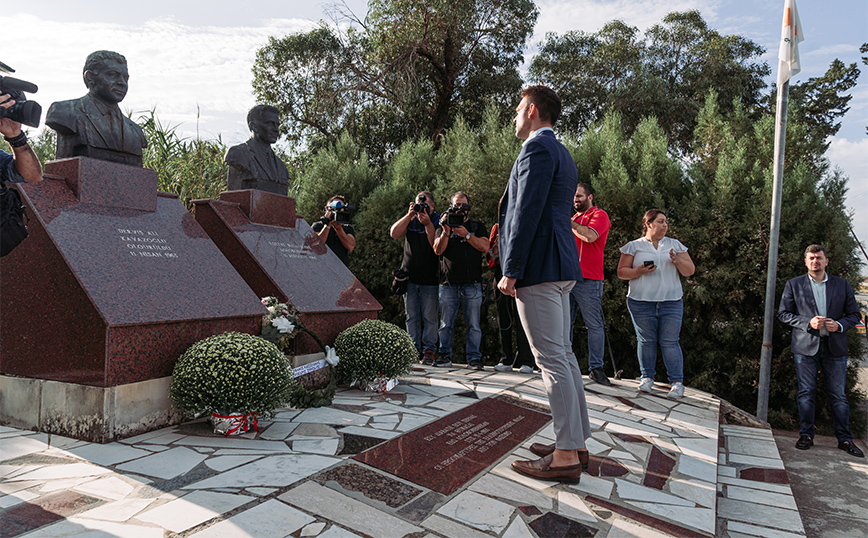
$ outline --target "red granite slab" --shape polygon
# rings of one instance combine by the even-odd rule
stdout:
[[[785,470],[781,469],[755,468],[747,468],[739,470],[739,478],[743,479],[770,483],[785,484],[789,484],[788,476]]]
[[[0,260],[0,305],[0,331],[3,335],[0,373],[100,386],[113,386],[169,376],[180,353],[201,338],[228,330],[257,333],[266,309],[176,196],[151,192],[154,210],[134,209],[144,187],[135,177],[148,170],[81,157],[46,164],[46,170],[51,176],[40,183],[19,185],[30,216],[30,237],[10,254]],[[99,191],[90,188],[91,173],[102,178]],[[77,185],[78,193],[87,193],[90,203],[81,202],[69,183]],[[63,175],[70,169],[83,173],[72,181]],[[124,197],[128,188],[138,193]],[[115,174],[114,183],[105,178]]]
[[[665,453],[654,445],[651,450],[646,469],[646,473],[643,482],[644,486],[660,490],[662,490],[667,481],[670,477],[671,473],[675,466],[676,460]]]
[[[550,415],[525,407],[516,399],[505,397],[490,397],[355,456],[356,460],[437,492],[447,495],[454,493],[468,481],[527,439],[550,421]]]
[[[70,516],[98,506],[105,503],[106,501],[72,491],[64,491],[44,496],[29,502],[19,504],[0,512],[0,537],[11,538],[66,518]]]
[[[352,273],[295,212],[295,201],[287,197],[265,192],[244,190],[223,192],[219,200],[194,200],[195,218],[254,292],[260,297],[273,296],[292,303],[301,313],[300,320],[327,344],[332,344],[336,336],[344,329],[364,319],[375,319],[381,306]],[[305,334],[297,338],[296,354],[320,351],[314,340]]]
[[[608,500],[596,497],[592,495],[587,495],[585,501],[616,513],[626,518],[639,522],[656,530],[664,532],[672,536],[680,538],[708,538],[707,534],[697,532],[658,518],[614,503]]]

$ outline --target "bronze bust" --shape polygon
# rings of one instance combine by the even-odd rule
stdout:
[[[279,117],[277,108],[269,105],[256,105],[248,112],[247,121],[252,134],[251,138],[243,143],[229,148],[223,160],[228,166],[228,190],[256,189],[283,195],[288,195],[289,175],[285,164],[275,154],[271,147],[278,139]]]
[[[127,94],[129,78],[126,59],[120,54],[110,51],[96,51],[88,56],[84,67],[83,78],[89,93],[78,99],[56,102],[51,105],[46,116],[46,124],[57,132],[56,159],[80,156],[85,156],[142,167],[142,149],[148,145],[145,136],[140,126],[122,114],[118,105]]]

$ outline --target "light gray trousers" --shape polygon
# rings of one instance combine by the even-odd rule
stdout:
[[[571,329],[569,295],[575,281],[560,281],[543,283],[516,289],[517,310],[537,363],[540,368],[550,404],[556,438],[556,448],[564,450],[585,448],[585,440],[591,436],[590,427],[581,373],[570,342]]]

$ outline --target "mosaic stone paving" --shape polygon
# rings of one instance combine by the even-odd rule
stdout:
[[[372,538],[407,537],[594,538],[727,536],[731,538],[805,536],[771,431],[719,424],[719,399],[687,388],[683,400],[666,399],[668,386],[656,385],[652,394],[640,393],[635,381],[616,381],[614,386],[585,385],[593,434],[587,445],[592,455],[589,469],[577,486],[543,482],[514,473],[509,464],[516,459],[533,457],[527,448],[533,442],[552,442],[554,433],[550,422],[446,495],[355,460],[356,455],[496,395],[521,399],[530,406],[547,404],[539,375],[419,367],[389,394],[375,394],[351,390],[340,391],[330,408],[279,411],[273,420],[260,422],[260,431],[233,438],[213,436],[205,423],[190,423],[103,445],[0,426],[0,536],[52,537],[108,536],[136,538],[193,537],[197,538],[272,537]],[[402,450],[414,451],[413,443],[403,443]]]

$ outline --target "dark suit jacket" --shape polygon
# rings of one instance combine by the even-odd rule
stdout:
[[[274,153],[270,148],[264,153],[251,139],[243,143],[229,148],[224,158],[224,163],[228,165],[228,186],[227,190],[256,189],[287,195],[289,182],[289,175],[286,166]]]
[[[811,319],[819,315],[808,274],[789,280],[786,284],[781,300],[777,317],[783,322],[793,327],[791,349],[796,354],[811,356],[818,353],[821,341],[818,330],[810,328],[809,323]],[[843,330],[830,333],[828,339],[829,352],[836,356],[847,356],[847,344],[846,331],[855,326],[860,320],[859,308],[852,289],[848,281],[842,278],[827,274],[828,278],[826,285],[826,316],[839,322]]]
[[[573,198],[578,184],[578,176],[576,166],[569,152],[556,139],[552,131],[545,129],[524,145],[513,167],[507,187],[501,200],[499,222],[501,268],[505,276],[517,279],[516,287],[530,286],[541,283],[581,279],[578,253],[570,222]]]
[[[46,124],[57,132],[56,159],[80,156],[87,156],[142,167],[142,149],[148,145],[145,135],[140,126],[122,114],[117,106],[110,107],[98,102],[88,94],[82,98],[52,103],[46,116]],[[122,120],[122,132],[115,134],[111,132],[111,120],[103,113],[110,109],[117,113]]]

